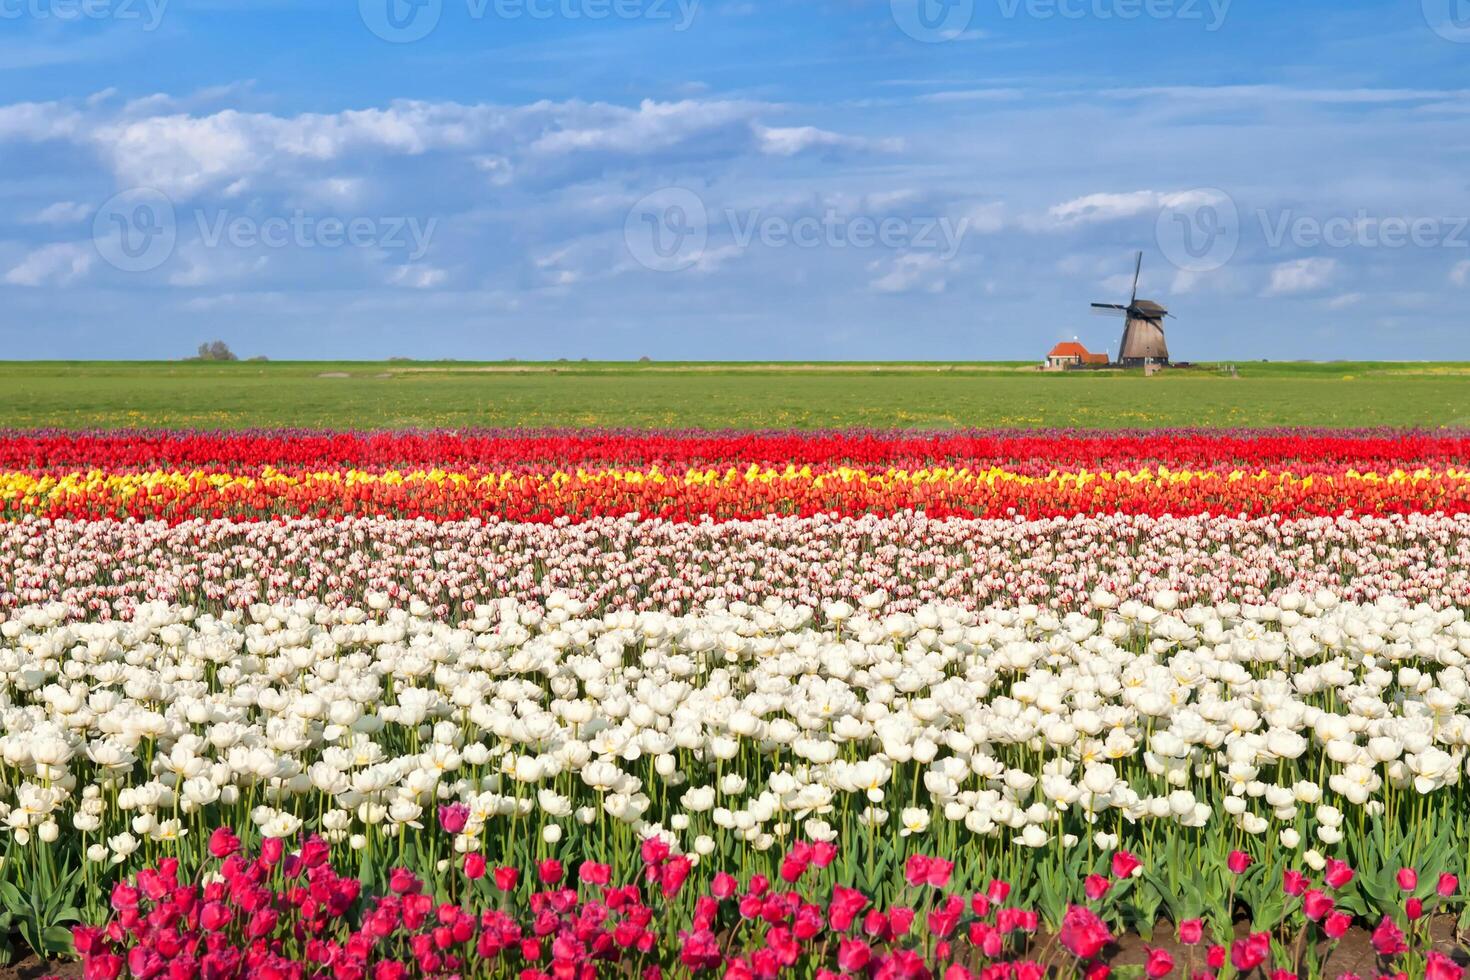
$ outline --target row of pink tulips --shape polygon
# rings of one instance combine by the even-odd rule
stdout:
[[[1025,522],[1016,520],[928,520],[917,514],[892,517],[781,519],[704,526],[612,518],[564,526],[373,519],[248,524],[200,520],[172,527],[161,523],[26,521],[0,527],[0,609],[60,601],[73,619],[127,617],[141,601],[181,602],[212,610],[311,598],[335,606],[361,603],[373,592],[402,605],[421,601],[434,616],[449,620],[501,595],[541,603],[560,593],[596,609],[687,611],[713,600],[759,602],[768,599],[812,605],[877,596],[886,609],[905,612],[937,600],[971,607],[1002,602],[1088,610],[1094,589],[1145,600],[1166,589],[1187,603],[1276,603],[1287,593],[1327,589],[1346,601],[1371,602],[1384,595],[1434,605],[1470,605],[1470,516],[1311,519],[1157,518],[1119,515]]]

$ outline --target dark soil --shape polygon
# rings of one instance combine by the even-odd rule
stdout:
[[[45,961],[33,956],[29,956],[10,966],[0,966],[0,980],[40,980],[40,978],[57,977],[70,979],[83,977],[81,963],[73,961]]]
[[[1195,970],[1204,968],[1206,942],[1192,949],[1179,943],[1176,938],[1177,930],[1165,921],[1156,928],[1149,943],[1136,934],[1123,935],[1108,960],[1115,967],[1142,966],[1146,958],[1145,945],[1168,951],[1175,960],[1175,973],[1171,975],[1185,979],[1191,974],[1184,969],[1192,963]],[[1338,943],[1322,964],[1321,972],[1324,977],[1335,978],[1344,973],[1351,973],[1363,977],[1372,977],[1384,972],[1371,943],[1371,931],[1354,926]],[[1429,921],[1430,936],[1433,941],[1432,949],[1449,956],[1462,966],[1470,965],[1470,937],[1456,937],[1454,916],[1442,916]],[[1250,932],[1246,922],[1237,925],[1237,936],[1242,938]]]

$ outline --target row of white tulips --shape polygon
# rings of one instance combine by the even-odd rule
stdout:
[[[1003,864],[1029,849],[1106,848],[1177,833],[1266,837],[1316,863],[1366,819],[1416,840],[1422,821],[1465,810],[1461,779],[1470,742],[1470,626],[1463,611],[1386,600],[1364,605],[1292,593],[1273,606],[1184,606],[1166,590],[1149,605],[1096,592],[1090,614],[1057,614],[1032,605],[971,611],[943,604],[889,613],[878,595],[865,605],[712,604],[686,616],[624,612],[595,616],[559,593],[539,607],[503,599],[453,626],[375,593],[362,608],[303,601],[212,615],[181,606],[141,605],[131,622],[70,622],[62,604],[17,609],[0,626],[0,813],[10,849],[66,848],[104,866],[192,850],[206,829],[234,820],[267,837],[319,830],[345,849],[403,848],[448,800],[468,804],[468,821],[452,835],[454,849],[499,855],[530,840],[536,852],[661,832],[691,854],[768,849],[784,839],[914,835]]]

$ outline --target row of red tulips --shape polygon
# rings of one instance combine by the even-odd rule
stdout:
[[[1110,471],[1163,463],[1175,468],[1219,468],[1356,467],[1361,469],[1442,468],[1470,461],[1470,432],[1428,432],[1283,430],[1155,431],[1092,432],[1072,430],[917,433],[884,431],[727,433],[600,431],[430,431],[397,433],[282,431],[228,433],[149,431],[108,432],[0,432],[0,468],[26,470],[69,468],[117,470],[206,467],[432,467],[543,468],[547,464],[642,467],[657,463],[669,468],[802,464],[908,468],[937,465],[1001,466],[1031,475],[1081,467]]]
[[[364,895],[361,882],[334,869],[330,845],[311,837],[290,854],[280,839],[266,839],[256,854],[245,854],[232,830],[220,828],[208,844],[217,867],[200,882],[183,881],[177,860],[167,859],[112,889],[110,921],[73,930],[87,980],[229,978],[368,980],[517,976],[522,980],[587,980],[605,973],[656,980],[668,975],[719,976],[727,980],[777,980],[783,976],[826,980],[1039,980],[1050,975],[1108,979],[1118,937],[1109,919],[1109,896],[1143,871],[1138,857],[1116,851],[1105,874],[1092,874],[1057,923],[1044,924],[1037,910],[1010,904],[1011,887],[1000,880],[968,895],[951,891],[953,863],[938,857],[911,856],[902,870],[912,901],[880,910],[865,894],[824,875],[838,853],[835,844],[797,842],[781,860],[778,880],[714,873],[702,890],[692,888],[692,862],[655,837],[641,845],[642,881],[614,883],[609,865],[585,860],[571,878],[560,860],[542,859],[526,882],[515,867],[489,868],[477,853],[456,866],[458,902],[405,868],[393,869],[382,894]],[[1217,942],[1201,918],[1179,922],[1169,943],[1142,948],[1142,972],[1150,979],[1212,980],[1223,972],[1284,980],[1323,975],[1323,962],[1354,925],[1336,898],[1354,881],[1353,869],[1333,859],[1318,883],[1301,871],[1286,871],[1280,887],[1290,903],[1279,927]],[[1369,938],[1380,980],[1461,980],[1463,968],[1431,942],[1423,925],[1431,909],[1422,898],[1407,897],[1400,917],[1384,915]],[[1441,873],[1430,902],[1458,901],[1459,879]],[[1397,876],[1405,897],[1422,892],[1416,871],[1405,868]],[[1230,854],[1230,871],[1243,876],[1253,862],[1244,852]]]

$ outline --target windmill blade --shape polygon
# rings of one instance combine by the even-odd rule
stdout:
[[[1136,303],[1138,292],[1138,287],[1141,274],[1141,265],[1144,252],[1140,251],[1137,254],[1135,277],[1133,284],[1132,296],[1130,300],[1130,306]]]
[[[1129,307],[1117,304],[1112,304],[1094,303],[1090,305],[1096,309],[1103,309],[1121,311],[1127,311]]]

